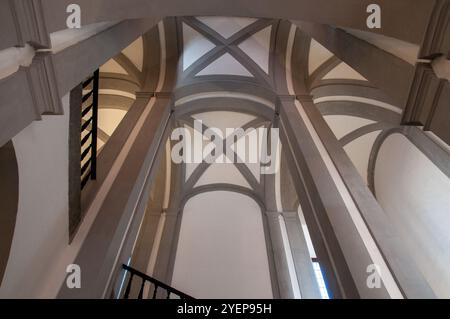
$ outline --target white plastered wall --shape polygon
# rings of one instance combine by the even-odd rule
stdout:
[[[392,134],[385,141],[381,147],[377,158],[375,172],[375,187],[377,198],[387,215],[391,218],[395,228],[402,236],[414,259],[430,285],[439,298],[450,298],[450,268],[450,252],[448,248],[450,244],[450,179],[436,166],[413,144],[407,138],[400,134]]]
[[[271,284],[261,210],[259,206],[253,199],[241,194],[225,191],[213,191],[195,196],[188,201],[184,209],[175,262],[172,285],[176,288],[198,298],[273,298]]]
[[[41,288],[45,285],[44,280],[52,280],[48,277],[48,270],[57,255],[68,246],[68,154],[69,104],[69,95],[63,97],[64,115],[56,115],[43,116],[42,121],[35,121],[13,138],[13,142],[17,158],[19,174],[19,200],[17,217],[12,245],[6,270],[0,289],[0,298],[25,298],[41,296]]]

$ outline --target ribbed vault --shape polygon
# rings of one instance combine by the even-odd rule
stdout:
[[[298,208],[303,205],[310,211],[316,208],[309,197],[309,185],[298,185],[305,182],[302,175],[307,168],[294,167],[296,161],[312,154],[303,154],[303,149],[295,150],[291,143],[293,136],[300,141],[299,131],[309,139],[318,121],[327,134],[327,139],[344,154],[346,166],[352,170],[352,179],[373,189],[373,177],[377,153],[386,135],[401,125],[404,105],[397,105],[396,99],[386,94],[364,76],[289,21],[276,19],[233,17],[200,17],[168,17],[101,68],[101,110],[108,112],[125,112],[141,98],[147,102],[153,97],[167,99],[171,112],[170,132],[165,150],[165,192],[160,240],[162,249],[154,266],[154,275],[170,283],[172,279],[175,255],[184,206],[192,198],[215,191],[239,193],[252,198],[261,207],[266,223],[271,218],[291,213],[298,217]],[[280,128],[281,140],[272,151],[279,167],[274,174],[263,174],[261,162],[249,163],[235,161],[242,156],[236,148],[238,144],[247,143],[247,133],[235,140],[223,135],[219,140],[225,154],[231,144],[231,159],[222,154],[214,162],[174,163],[171,152],[178,141],[169,136],[177,128],[184,128],[190,136],[201,135],[214,128],[247,130],[263,128],[271,130]],[[292,127],[286,128],[286,108],[296,108],[295,113],[312,127],[305,132]],[[323,264],[330,276],[335,270],[326,260],[324,246],[319,249]],[[262,141],[258,140],[257,157],[261,158],[261,150],[273,143],[267,136]],[[312,228],[314,242],[323,245],[319,229]],[[271,278],[274,297],[280,294],[279,283]],[[199,151],[188,141],[185,150],[191,154]],[[314,224],[310,213],[303,226]],[[303,101],[307,101],[309,110],[301,112]],[[107,137],[114,132],[100,126]],[[348,286],[344,289],[355,292],[357,288]],[[310,119],[311,112],[315,112],[316,120]],[[201,146],[212,140],[204,139]],[[333,291],[339,295],[338,288],[334,287]]]
[[[223,121],[224,117],[235,118],[252,116],[251,120],[235,126],[245,129],[263,127],[273,127],[278,114],[279,96],[310,94],[325,120],[367,184],[372,187],[373,166],[379,135],[400,125],[402,111],[392,100],[351,67],[288,21],[269,19],[218,17],[180,17],[166,19],[134,42],[100,68],[101,73],[99,131],[99,149],[104,145],[136,99],[137,92],[150,92],[171,90],[173,95],[174,127],[187,127],[193,132],[195,120],[207,114],[209,124],[203,123],[202,132],[215,125],[214,116]],[[184,182],[176,183],[172,188],[182,186],[184,197],[194,192],[198,182],[206,172],[214,172],[217,165],[203,163],[196,166],[183,164],[182,173]],[[224,164],[235,167],[241,186],[243,180],[263,203],[267,191],[265,183],[266,177],[256,176],[246,164]],[[292,207],[297,197],[293,195],[288,199],[278,199],[279,206]],[[165,87],[155,87],[161,76],[165,77]],[[218,184],[234,185],[225,183],[219,179],[210,184],[213,189]],[[273,199],[286,192],[272,189]],[[160,61],[165,63],[164,75],[158,68]],[[283,176],[288,176],[287,165],[283,165]],[[210,186],[202,184],[198,185],[205,189]],[[285,56],[292,60],[287,65]],[[273,189],[276,183],[269,183]],[[413,50],[405,45],[405,50]]]

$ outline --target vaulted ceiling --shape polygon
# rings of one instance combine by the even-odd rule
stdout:
[[[244,18],[209,17],[185,17],[176,19],[180,52],[176,89],[175,112],[178,124],[194,130],[193,120],[202,121],[203,130],[211,127],[218,128],[223,132],[228,128],[242,128],[246,130],[250,128],[271,127],[275,114],[276,103],[271,93],[274,87],[275,70],[274,51],[279,20]],[[259,159],[254,163],[222,163],[225,159],[222,155],[212,164],[186,164],[184,170],[184,198],[200,192],[214,190],[228,190],[240,192],[252,197],[265,206],[265,195],[266,183],[265,176],[261,174],[260,156],[263,140],[259,139],[258,154],[253,154]],[[248,148],[248,133],[235,142],[229,142],[239,158],[246,158],[242,146]],[[266,95],[259,93],[266,91]]]
[[[352,161],[363,179],[370,185],[373,181],[373,170],[371,157],[375,156],[372,151],[374,144],[381,132],[400,125],[402,110],[387,96],[351,67],[337,58],[320,44],[313,39],[310,43],[310,47],[308,59],[308,85],[315,103],[329,126]]]
[[[98,145],[99,151],[108,140],[135,100],[136,98],[135,92],[140,90],[143,79],[143,67],[145,50],[143,38],[139,37],[118,55],[108,61],[100,67],[100,77],[99,102]]]
[[[270,127],[277,115],[277,94],[294,94],[295,88],[301,86],[312,95],[314,101],[327,123],[363,178],[369,186],[373,187],[373,174],[378,138],[381,133],[400,124],[402,110],[388,97],[357,72],[316,41],[305,35],[299,28],[284,20],[226,17],[180,17],[166,19],[151,31],[136,40],[123,51],[100,68],[101,78],[99,128],[100,147],[107,141],[136,98],[136,91],[151,91],[161,77],[165,77],[165,83],[171,82],[174,96],[174,109],[178,126],[194,130],[194,120],[203,120],[203,131],[209,127]],[[183,187],[187,195],[198,189],[207,189],[226,185],[246,189],[262,201],[266,189],[257,164],[241,164],[188,164],[183,167]],[[417,53],[415,46],[406,44],[396,49],[405,60],[412,60]],[[387,50],[394,48],[391,38],[373,37],[365,40],[371,41]],[[163,75],[156,65],[159,59],[164,59],[166,64]],[[366,34],[359,32],[358,36],[363,39]],[[287,188],[289,181],[280,186]],[[292,198],[284,201],[292,203]]]

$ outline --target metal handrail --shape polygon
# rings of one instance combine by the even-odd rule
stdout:
[[[124,299],[128,299],[130,293],[132,281],[134,276],[141,277],[141,285],[140,290],[138,295],[138,299],[142,299],[145,282],[151,282],[155,287],[153,292],[152,299],[156,299],[158,287],[166,291],[166,298],[169,299],[172,294],[178,296],[182,299],[194,299],[193,297],[186,294],[168,285],[133,268],[125,264],[121,266],[124,270],[130,273],[130,277],[124,294]]]

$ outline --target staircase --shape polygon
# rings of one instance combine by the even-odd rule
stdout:
[[[126,272],[126,277],[128,277],[128,282],[125,291],[123,295],[123,299],[130,299],[133,282],[134,279],[140,281],[140,285],[139,292],[136,299],[143,299],[145,283],[146,285],[147,281],[150,285],[150,288],[154,287],[153,288],[152,294],[150,299],[159,299],[163,298],[168,299],[194,299],[194,298],[174,288],[167,285],[162,282],[139,271],[127,265],[122,265],[122,267]],[[150,290],[148,296],[150,297]]]

